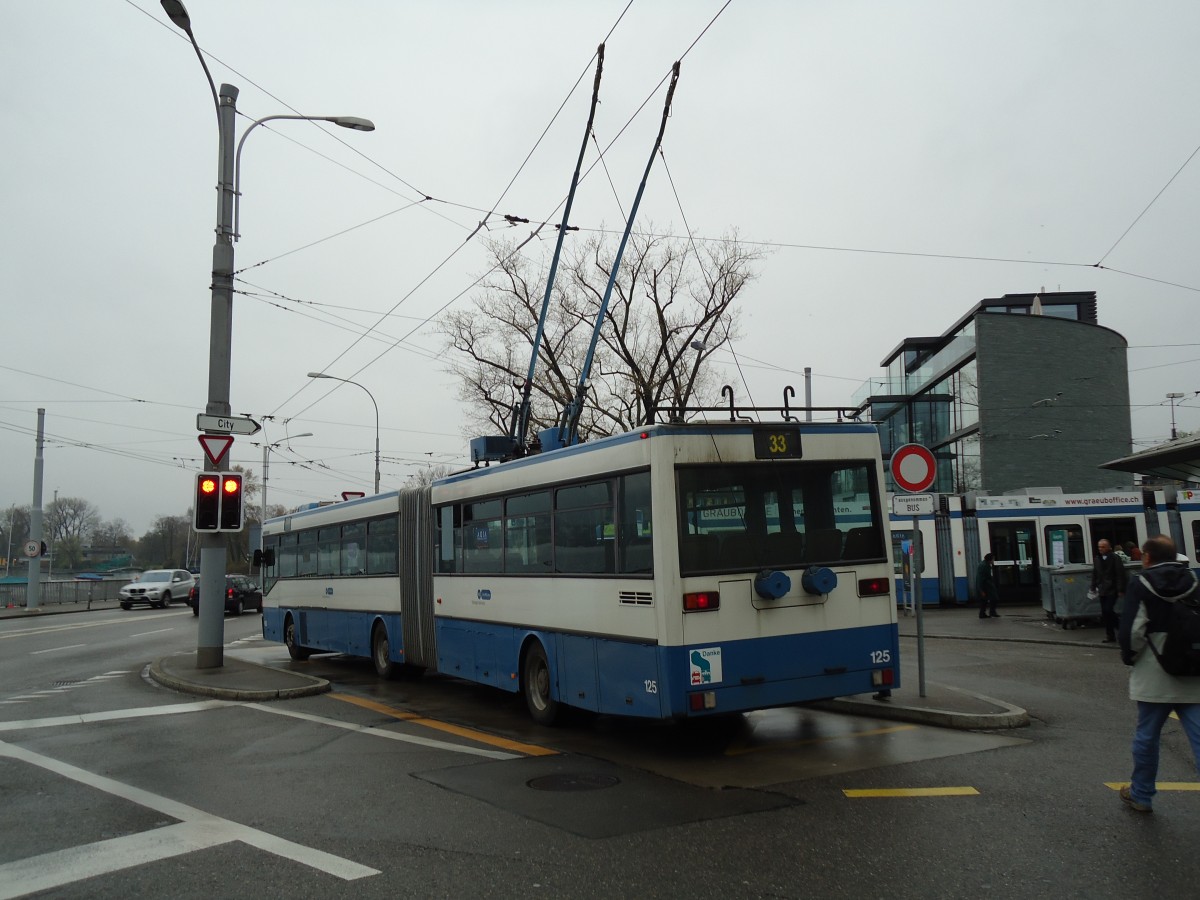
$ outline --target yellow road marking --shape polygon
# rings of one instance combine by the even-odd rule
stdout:
[[[329,697],[380,713],[402,721],[410,722],[488,745],[521,753],[531,756],[540,756],[557,755],[558,751],[543,747],[519,742],[456,725],[429,718],[365,698],[330,692]]]
[[[912,724],[886,727],[871,730],[851,732],[845,734],[778,743],[749,746],[742,744],[732,746],[725,751],[725,756],[737,756],[764,751],[784,749],[830,742],[836,740],[843,740],[853,738],[876,736],[915,729],[918,726]]]
[[[1200,792],[1200,783],[1178,782],[1156,782],[1156,789],[1159,791],[1169,791]],[[1105,786],[1115,790],[1130,786],[1130,782],[1106,782]]]
[[[979,791],[972,787],[943,787],[899,789],[873,789],[843,790],[843,794],[849,798],[914,797],[955,796],[972,796],[979,795]]]

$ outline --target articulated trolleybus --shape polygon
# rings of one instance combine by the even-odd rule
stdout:
[[[864,423],[667,423],[471,470],[419,487],[270,519],[262,531],[272,564],[265,570],[264,637],[285,643],[294,658],[327,651],[370,657],[382,677],[405,668],[429,670],[523,694],[533,719],[549,724],[563,704],[609,714],[671,719],[708,716],[888,689],[899,685],[897,625],[879,443],[875,427]]]

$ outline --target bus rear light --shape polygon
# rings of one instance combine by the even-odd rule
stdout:
[[[887,687],[894,684],[894,670],[890,668],[872,671],[872,685],[875,687]]]
[[[858,582],[858,595],[862,597],[886,595],[890,593],[890,578],[876,578],[860,579]]]
[[[719,609],[720,599],[718,591],[704,591],[702,592],[691,592],[683,594],[683,605],[684,611],[706,611]]]
[[[699,692],[689,694],[689,707],[691,712],[699,712],[716,708],[716,697],[715,692],[711,691]]]

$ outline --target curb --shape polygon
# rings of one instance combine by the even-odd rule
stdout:
[[[162,657],[150,663],[149,674],[152,679],[165,687],[182,692],[219,699],[245,701],[263,701],[293,699],[321,694],[331,690],[330,682],[324,679],[299,673],[287,673],[292,677],[307,682],[294,687],[271,689],[257,689],[229,688],[199,683],[173,675],[164,669],[163,663],[172,657]],[[275,674],[278,670],[243,661],[241,664]]]
[[[981,642],[1023,643],[1032,644],[1077,647],[1088,649],[1111,650],[1119,650],[1119,643],[1108,644],[1103,642],[1089,643],[1082,641],[1071,641],[1063,640],[1015,637],[977,636],[946,634],[933,634],[925,633],[924,639],[973,641]],[[901,633],[898,637],[916,640],[918,635]]]
[[[923,708],[900,705],[892,705],[891,701],[882,701],[859,699],[853,697],[837,698],[812,704],[817,707],[837,712],[932,725],[963,730],[985,730],[1008,729],[1028,726],[1031,720],[1026,710],[997,699],[939,684],[940,689],[954,692],[993,705],[1002,711],[993,713],[966,713],[934,708]]]

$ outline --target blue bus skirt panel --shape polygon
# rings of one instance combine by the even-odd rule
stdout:
[[[513,691],[520,690],[520,657],[527,640],[537,640],[544,648],[550,670],[552,698],[565,704],[606,714],[653,718],[680,718],[743,711],[880,690],[871,677],[874,669],[892,669],[892,688],[900,687],[898,628],[892,624],[826,632],[725,642],[710,645],[671,647],[585,635],[547,632],[490,623],[438,618],[439,672]],[[716,706],[693,711],[688,695],[697,692],[714,692]]]
[[[663,672],[669,672],[669,695],[663,698],[671,717],[692,717],[783,706],[814,700],[880,691],[873,681],[873,670],[892,670],[891,690],[900,687],[898,628],[893,624],[821,632],[715,643],[707,646],[661,648]],[[691,709],[689,694],[713,692],[716,706],[700,710]]]
[[[388,614],[368,611],[331,610],[322,608],[282,608],[268,607],[263,609],[263,637],[268,640],[284,642],[284,626],[287,615],[291,614],[296,624],[296,640],[299,645],[319,652],[340,652],[348,655],[371,658],[371,638],[376,622],[382,622],[387,629],[389,640],[389,656],[393,662],[404,663],[405,659],[402,643],[401,615],[397,613]]]

